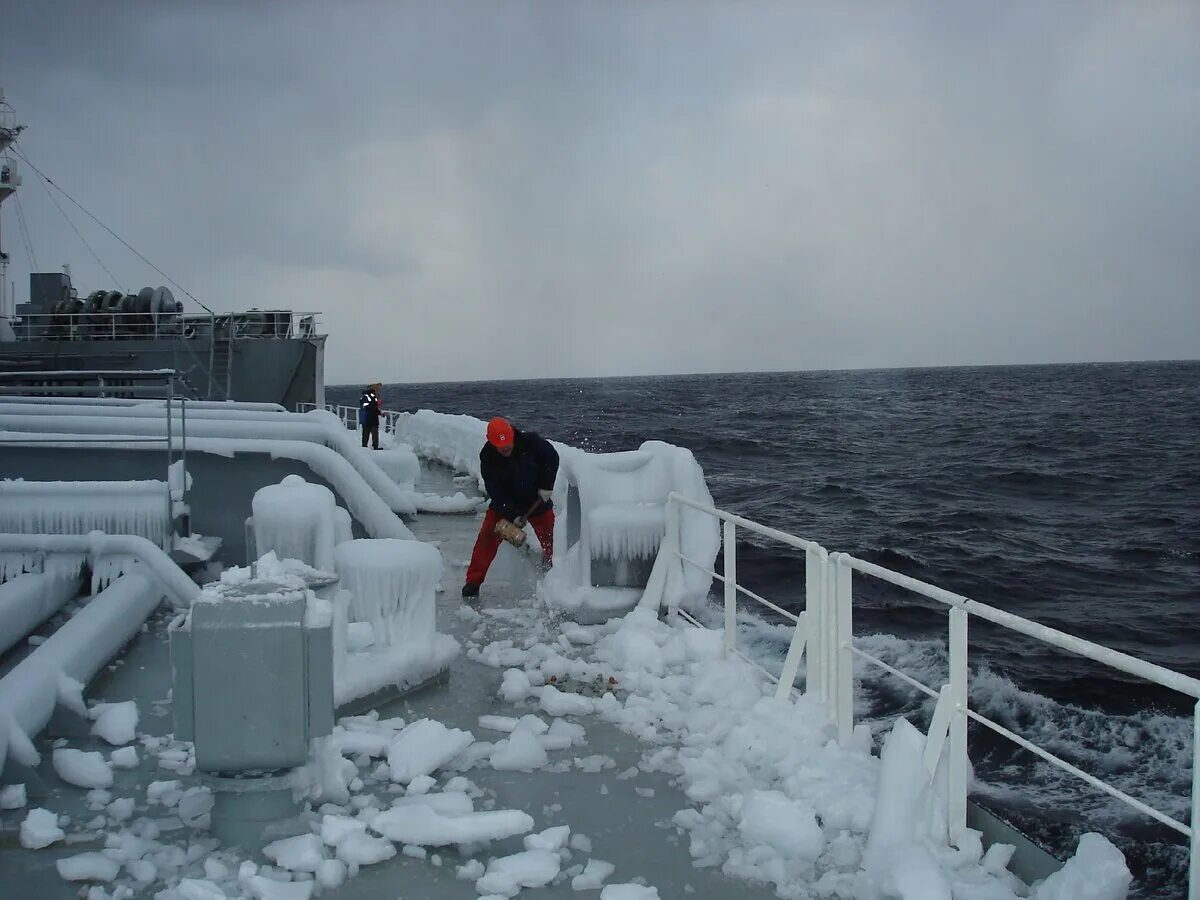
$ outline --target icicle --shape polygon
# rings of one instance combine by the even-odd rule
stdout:
[[[64,673],[60,673],[57,685],[57,699],[59,704],[87,719],[88,711],[83,696],[84,685]]]
[[[167,507],[167,484],[159,481],[111,482],[25,482],[3,481],[0,485],[0,532],[28,534],[85,534],[96,529],[111,534],[135,534],[146,538],[167,550],[173,533]]]
[[[106,554],[92,560],[92,569],[91,592],[93,596],[106,588],[119,577],[140,564],[135,557],[117,554]]]
[[[14,720],[10,719],[8,732],[9,744],[9,756],[22,765],[32,768],[38,766],[41,762],[41,757],[34,744],[23,729]]]

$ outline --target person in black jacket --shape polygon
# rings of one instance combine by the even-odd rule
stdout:
[[[558,454],[550,442],[535,433],[516,430],[506,419],[492,418],[487,427],[487,441],[480,453],[481,473],[490,501],[473,550],[462,593],[464,598],[476,597],[503,538],[495,530],[500,520],[508,520],[522,529],[527,520],[533,528],[542,547],[546,566],[552,563],[554,514],[551,495],[559,464]]]
[[[374,449],[379,450],[379,423],[381,402],[379,397],[380,383],[373,383],[366,388],[360,399],[359,419],[361,428],[362,447],[366,448],[370,436]]]

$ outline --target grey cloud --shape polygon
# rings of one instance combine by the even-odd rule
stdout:
[[[23,144],[32,159],[199,296],[217,306],[288,305],[326,310],[330,380],[408,380],[1198,356],[1200,206],[1200,9],[1189,3],[830,4],[681,2],[26,4],[6,13],[0,40],[0,82],[31,128]],[[70,259],[81,286],[107,281],[32,181],[23,190],[42,265]],[[120,278],[159,280],[100,234],[94,243]],[[5,204],[5,247],[23,264]]]

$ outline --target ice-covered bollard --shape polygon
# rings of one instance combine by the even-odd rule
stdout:
[[[170,627],[176,737],[194,742],[196,764],[215,794],[211,822],[213,833],[226,843],[251,844],[261,840],[268,826],[275,827],[301,812],[293,793],[298,785],[294,770],[307,762],[310,739],[331,733],[333,723],[332,614],[329,603],[317,597],[296,574],[252,580],[219,582],[207,586],[188,612]]]
[[[374,631],[376,648],[380,650],[396,645],[433,642],[436,630],[436,589],[442,576],[442,558],[436,547],[422,542],[390,539],[360,539],[342,543],[335,549],[335,569],[342,585],[351,595],[349,614],[350,620],[370,623]]]
[[[333,552],[339,536],[339,520],[335,496],[326,486],[307,483],[301,476],[293,474],[285,477],[278,485],[270,485],[257,490],[252,501],[255,553],[260,556],[273,551],[279,559],[297,559],[319,570],[332,571],[334,561]]]

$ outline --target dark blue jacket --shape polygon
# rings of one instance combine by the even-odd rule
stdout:
[[[377,422],[379,418],[379,396],[369,388],[363,392],[360,401],[359,420],[360,424],[365,424]]]
[[[486,443],[480,453],[481,472],[490,500],[490,505],[500,516],[511,520],[527,514],[537,498],[539,489],[549,490],[553,487],[559,464],[559,457],[552,444],[534,432],[524,432],[514,429],[513,453],[508,457],[502,456],[490,443]],[[531,513],[537,515],[552,507],[552,502],[542,502]]]

